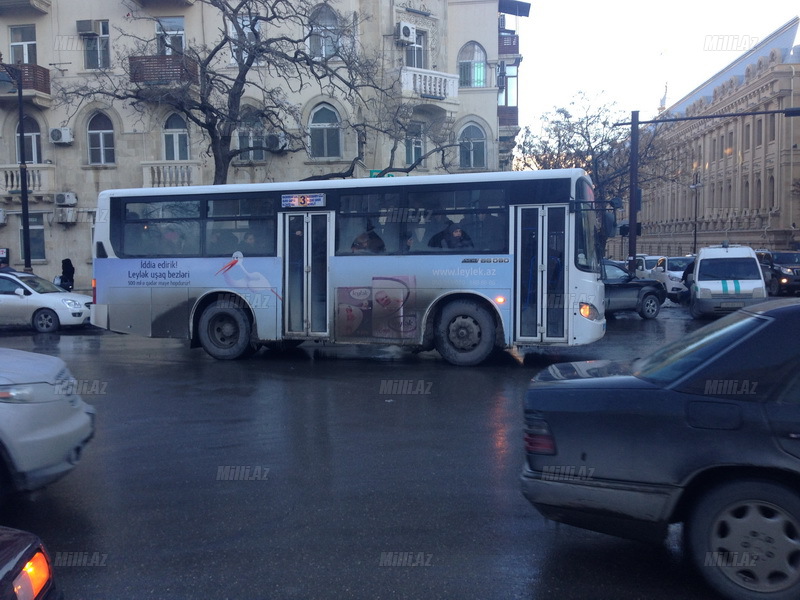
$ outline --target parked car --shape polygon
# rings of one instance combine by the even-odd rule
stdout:
[[[667,292],[667,298],[674,302],[678,302],[681,295],[687,289],[682,280],[684,271],[690,263],[694,260],[694,256],[681,256],[677,257],[660,257],[650,274],[650,278],[659,281],[665,288]]]
[[[689,285],[690,291],[689,310],[692,317],[697,318],[708,315],[721,315],[733,312],[743,307],[762,302],[767,296],[766,285],[761,267],[752,248],[738,245],[722,245],[701,248],[698,253]]]
[[[0,597],[4,600],[59,600],[64,597],[59,590],[54,579],[52,565],[49,554],[40,539],[32,533],[0,526]]]
[[[631,274],[620,265],[605,258],[602,262],[602,274],[605,290],[605,313],[609,315],[626,311],[635,311],[644,319],[653,319],[659,314],[661,306],[666,298],[666,290],[659,282],[651,279],[640,279]]]
[[[78,325],[85,325],[89,323],[92,298],[88,296],[70,292],[34,274],[21,272],[0,272],[0,325],[29,325],[39,332],[56,332],[61,326]]]
[[[640,254],[635,255],[635,269],[634,274],[640,278],[646,278],[650,277],[650,272],[655,266],[660,256]]]
[[[794,294],[800,290],[800,251],[781,251],[757,250],[756,254],[760,263],[772,275],[768,287],[769,294],[773,296],[785,294]]]
[[[594,361],[553,365],[536,375],[524,398],[526,460],[522,475],[522,492],[545,518],[613,535],[662,542],[671,523],[683,523],[685,551],[710,585],[727,598],[780,600],[800,597],[800,338],[786,333],[800,331],[800,299],[781,299],[763,303],[726,316],[641,359],[628,362]]]
[[[95,409],[84,402],[77,393],[77,384],[63,360],[57,357],[0,347],[0,498],[10,493],[33,491],[61,478],[76,466],[94,432]]]

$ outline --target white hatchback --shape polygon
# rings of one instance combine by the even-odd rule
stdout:
[[[32,491],[55,481],[73,469],[81,458],[84,448],[94,434],[95,409],[84,402],[76,392],[78,385],[64,361],[57,357],[0,347],[0,451],[0,496],[10,493]]]
[[[0,325],[28,325],[40,332],[55,332],[62,326],[89,324],[92,297],[65,291],[64,289],[31,273],[13,272],[0,272]]]

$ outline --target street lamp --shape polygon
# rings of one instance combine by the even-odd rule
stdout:
[[[23,94],[23,73],[21,68],[11,65],[2,62],[2,53],[0,53],[0,66],[2,70],[0,74],[0,93],[17,93],[19,124],[19,170],[22,213],[23,245],[24,271],[32,273],[31,259],[28,194],[28,184],[25,149],[24,113]]]
[[[699,174],[696,173],[694,179],[694,183],[688,187],[694,191],[694,222],[693,245],[692,253],[696,255],[697,253],[697,242],[698,220],[698,192],[699,188],[703,187],[703,184],[699,183]]]

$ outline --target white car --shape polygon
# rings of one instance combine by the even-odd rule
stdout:
[[[39,332],[56,332],[61,326],[84,325],[89,324],[92,297],[65,291],[64,289],[31,273],[13,272],[0,272],[0,325],[29,325]]]
[[[667,295],[668,299],[674,302],[678,301],[681,294],[688,290],[682,281],[683,274],[688,265],[694,260],[694,256],[681,256],[677,257],[660,257],[650,274],[650,278],[660,281],[667,291]]]
[[[637,278],[644,279],[649,279],[651,276],[651,271],[655,266],[660,256],[640,254],[637,254],[635,258],[635,271],[634,273]]]
[[[94,434],[95,409],[86,403],[76,393],[78,385],[63,360],[52,356],[0,347],[0,451],[0,497],[10,493],[33,491],[57,480],[73,469],[79,461],[86,445]]]

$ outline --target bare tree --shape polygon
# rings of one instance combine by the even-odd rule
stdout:
[[[350,177],[363,153],[369,136],[387,135],[397,141],[408,124],[409,109],[401,103],[396,81],[388,81],[381,68],[382,58],[360,46],[357,33],[369,15],[334,13],[335,30],[328,26],[331,6],[308,0],[197,0],[218,12],[219,22],[213,41],[185,40],[171,35],[163,20],[145,13],[136,3],[128,2],[130,22],[151,21],[152,37],[119,31],[120,45],[113,64],[82,83],[63,87],[57,91],[59,102],[77,109],[87,101],[122,102],[145,115],[155,105],[167,106],[203,132],[208,154],[214,159],[214,184],[226,183],[232,160],[259,150],[268,153],[311,152],[296,97],[313,89],[346,104],[354,116],[340,125],[358,134],[358,150],[347,169],[320,177]],[[148,57],[169,55],[174,77],[166,84],[148,80]],[[254,123],[263,128],[235,142],[236,132]],[[259,100],[257,106],[243,102],[244,96]],[[390,121],[385,118],[387,110],[395,115]]]

